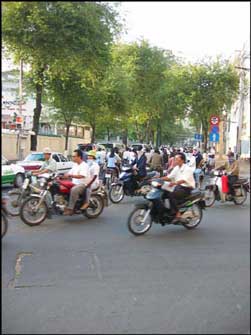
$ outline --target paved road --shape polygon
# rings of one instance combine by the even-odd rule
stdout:
[[[169,226],[163,227],[156,225],[144,236],[136,237],[129,233],[126,226],[126,219],[135,199],[125,198],[122,203],[108,207],[98,219],[89,220],[80,216],[48,220],[38,227],[29,227],[17,219],[11,220],[8,232],[2,242],[2,332],[6,334],[40,334],[44,333],[61,334],[151,333],[222,334],[250,334],[250,227],[249,218],[250,202],[238,207],[230,203],[222,204],[217,203],[214,207],[205,211],[203,221],[197,229],[189,231],[180,226]]]

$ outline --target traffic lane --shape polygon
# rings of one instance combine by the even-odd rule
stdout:
[[[83,220],[79,217],[49,220],[39,227],[29,227],[17,221],[11,226],[12,230],[5,241],[3,259],[8,259],[12,250],[12,264],[15,253],[12,249],[34,252],[23,258],[23,270],[15,285],[23,288],[3,289],[4,316],[4,329],[8,330],[37,331],[39,325],[41,332],[105,332],[186,332],[201,333],[211,331],[237,332],[241,330],[245,333],[249,328],[249,251],[249,228],[248,221],[249,209],[248,205],[238,207],[231,204],[220,204],[206,211],[201,225],[195,231],[188,231],[182,227],[176,226],[160,227],[156,225],[145,236],[137,237],[129,234],[126,227],[126,218],[132,207],[132,199],[126,199],[121,204],[112,206],[104,211],[101,220]],[[37,307],[39,311],[23,310],[22,303]],[[62,315],[67,315],[67,323]],[[33,319],[28,318],[32,311]]]

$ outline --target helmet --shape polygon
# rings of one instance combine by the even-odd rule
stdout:
[[[96,151],[94,150],[92,150],[88,152],[87,155],[90,156],[91,156],[96,159]]]

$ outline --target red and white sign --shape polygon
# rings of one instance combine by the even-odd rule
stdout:
[[[213,115],[210,117],[210,124],[213,125],[219,125],[220,120],[219,116]]]

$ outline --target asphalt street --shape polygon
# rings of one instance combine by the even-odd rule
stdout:
[[[2,241],[2,334],[104,334],[111,333],[136,334],[140,333],[171,334],[250,334],[250,198],[243,206],[237,206],[232,203],[223,204],[216,202],[214,206],[204,211],[202,223],[194,230],[189,231],[182,226],[161,226],[154,224],[151,230],[143,236],[135,237],[127,229],[127,218],[137,198],[125,198],[120,204],[107,207],[99,218],[92,220],[80,216],[64,217],[55,217],[36,227],[29,227],[18,218],[10,219],[8,232]]]

